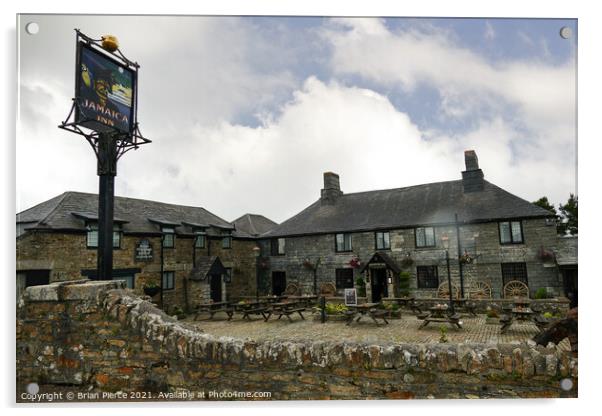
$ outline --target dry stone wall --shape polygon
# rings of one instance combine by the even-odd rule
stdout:
[[[193,329],[168,316],[148,302],[122,287],[120,282],[75,281],[28,288],[19,303],[17,314],[17,401],[24,401],[20,393],[28,383],[36,382],[44,389],[68,388],[88,392],[112,392],[114,400],[124,400],[118,393],[146,392],[155,400],[160,393],[172,392],[174,400],[189,398],[181,392],[269,392],[270,399],[366,399],[517,397],[575,397],[577,389],[577,360],[567,352],[526,343],[501,345],[487,344],[403,344],[377,345],[309,340],[305,342],[262,342],[213,336]],[[559,380],[569,377],[576,385],[569,393],[560,389]]]

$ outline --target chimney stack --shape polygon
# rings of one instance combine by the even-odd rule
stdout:
[[[340,189],[339,175],[335,173],[331,172],[326,172],[323,174],[324,180],[324,187],[321,191],[321,203],[325,205],[333,205],[338,197],[344,193]]]
[[[464,193],[477,192],[482,191],[484,187],[484,175],[482,171],[479,167],[478,160],[475,150],[466,150],[464,153],[466,170],[462,172],[462,180]]]

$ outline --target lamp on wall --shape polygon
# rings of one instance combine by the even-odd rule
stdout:
[[[259,296],[259,258],[261,254],[261,248],[257,245],[255,246],[254,246],[252,250],[255,258],[256,272],[256,300],[258,300]]]

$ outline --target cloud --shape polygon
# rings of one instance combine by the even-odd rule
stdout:
[[[490,21],[488,20],[486,21],[485,22],[485,31],[484,36],[487,41],[491,41],[495,39],[496,35],[495,31]]]

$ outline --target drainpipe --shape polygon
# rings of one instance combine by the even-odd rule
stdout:
[[[460,244],[460,232],[457,213],[455,213],[455,224],[457,240],[458,256],[457,254],[459,268],[460,284],[460,297],[464,299],[464,285],[463,266],[462,262],[459,260],[462,255]],[[450,287],[450,292],[451,290],[451,285]]]

